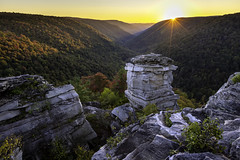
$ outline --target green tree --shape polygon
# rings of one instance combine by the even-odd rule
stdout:
[[[185,137],[185,142],[183,143],[185,146],[187,151],[188,151],[191,153],[207,152],[211,152],[218,153],[223,151],[223,147],[218,144],[218,140],[222,139],[222,133],[223,131],[218,128],[218,122],[215,120],[211,120],[208,118],[204,120],[202,124],[195,122],[190,124],[188,128],[185,129],[182,135]]]

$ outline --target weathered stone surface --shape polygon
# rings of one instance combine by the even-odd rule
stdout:
[[[232,159],[239,160],[240,158],[240,136],[239,138],[235,140],[232,144],[231,151],[230,149],[230,154]]]
[[[10,160],[22,160],[22,154],[23,154],[22,150],[18,147],[19,148],[16,148],[13,152],[12,157],[11,155]]]
[[[164,159],[167,157],[168,157],[170,151],[178,148],[179,145],[177,143],[170,140],[161,135],[156,135],[152,142],[148,143],[144,143],[142,144],[132,152],[125,157],[124,160],[151,160]]]
[[[230,150],[232,146],[234,141],[238,139],[240,136],[240,83],[238,83],[234,84],[231,79],[237,74],[239,74],[239,72],[237,72],[235,73],[229,77],[228,81],[218,90],[216,94],[210,97],[204,109],[205,113],[213,119],[217,119],[219,120],[221,129],[224,131],[222,135],[223,137],[224,138],[219,141],[219,144],[225,147],[225,151],[223,152],[227,155],[230,155]]]
[[[0,122],[3,121],[13,118],[21,114],[22,113],[18,110],[14,110],[16,111],[8,111],[0,112]]]
[[[24,159],[41,159],[45,148],[55,139],[62,139],[67,146],[71,147],[76,144],[81,144],[85,145],[88,141],[96,137],[96,134],[93,130],[88,122],[85,118],[82,106],[78,94],[74,91],[74,87],[71,85],[66,85],[61,87],[55,88],[48,84],[41,76],[23,75],[23,76],[3,78],[0,78],[0,84],[3,80],[6,87],[3,87],[0,102],[0,119],[2,120],[0,124],[0,141],[10,135],[22,136],[23,142],[23,155]],[[16,86],[20,94],[14,96],[11,100],[11,91],[15,90]],[[32,85],[28,89],[28,85]],[[27,95],[27,97],[23,97],[23,95]],[[17,115],[18,119],[14,119]],[[8,119],[11,121],[6,121]]]
[[[213,153],[206,152],[204,153],[179,153],[174,155],[169,158],[169,160],[227,160],[229,159],[225,157],[220,155],[213,154]]]
[[[128,104],[124,104],[124,105],[114,108],[111,113],[120,119],[123,123],[130,119],[130,118],[134,116],[135,112],[133,108]]]
[[[127,135],[116,147],[111,148],[107,145],[103,146],[100,150],[93,155],[92,160],[107,159],[106,154],[110,155],[112,159],[162,159],[166,158],[169,154],[170,150],[178,148],[178,144],[169,139],[180,139],[182,130],[188,125],[183,119],[180,114],[173,114],[171,118],[174,120],[172,127],[167,127],[164,123],[163,112],[158,113],[160,114],[149,115],[146,120],[141,126],[137,123],[129,126],[126,128],[120,130],[120,132],[127,133],[128,137]],[[182,122],[177,121],[177,119],[181,120]]]
[[[179,97],[175,94],[172,90],[171,84],[173,80],[172,72],[178,68],[172,64],[174,62],[170,58],[164,57],[159,54],[153,54],[143,55],[132,58],[131,63],[127,63],[124,70],[127,70],[127,85],[128,89],[125,92],[125,94],[129,100],[132,105],[137,108],[140,106],[144,107],[149,104],[156,104],[160,110],[164,110],[167,108],[177,109],[178,107],[176,102]]]
[[[229,77],[228,81],[218,90],[216,94],[210,97],[205,108],[206,112],[208,113],[210,117],[215,118],[215,117],[219,119],[223,124],[225,120],[232,120],[236,118],[240,118],[240,83],[238,83],[234,84],[231,79],[237,74],[240,74],[239,72],[237,72],[235,73]]]
[[[9,102],[5,104],[0,107],[0,112],[6,111],[14,109],[17,109],[18,105],[18,101],[16,100]]]

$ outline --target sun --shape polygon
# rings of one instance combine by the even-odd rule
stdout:
[[[164,12],[163,19],[167,20],[165,19],[170,19],[174,21],[177,17],[183,17],[184,15],[184,13],[181,7],[179,6],[171,6],[167,8],[166,9]]]

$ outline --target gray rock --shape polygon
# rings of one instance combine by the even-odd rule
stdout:
[[[169,154],[171,150],[173,150],[177,149],[179,145],[177,143],[165,138],[164,136],[160,135],[156,135],[152,142],[148,143],[144,143],[139,146],[132,152],[125,157],[124,160],[150,160],[165,159]]]
[[[21,114],[22,113],[18,110],[14,110],[16,111],[5,111],[0,113],[0,122],[3,121],[13,118]]]
[[[123,104],[125,105],[119,106],[113,109],[111,113],[120,119],[123,123],[128,121],[130,118],[131,117],[135,115],[135,112],[133,108],[128,104]]]
[[[13,151],[13,154],[10,158],[10,160],[22,160],[23,151],[22,153],[22,151],[19,147],[17,148]]]
[[[174,155],[169,158],[169,160],[227,160],[229,159],[221,155],[217,155],[212,153],[206,152],[202,153],[179,153]]]
[[[142,55],[132,58],[132,63],[127,63],[124,70],[127,70],[127,89],[125,92],[126,97],[128,98],[133,107],[137,108],[140,106],[145,107],[149,104],[156,104],[159,110],[164,110],[167,108],[178,109],[177,103],[178,95],[174,94],[172,90],[171,84],[173,80],[172,72],[178,68],[172,64],[173,60],[170,59],[159,54],[148,54],[146,55]]]
[[[55,88],[44,80],[41,76],[33,75],[21,75],[23,76],[14,77],[0,78],[0,83],[6,84],[1,91],[5,94],[1,94],[0,107],[0,121],[3,120],[0,124],[0,141],[11,135],[21,136],[23,140],[23,159],[42,159],[45,155],[43,154],[51,142],[56,139],[62,139],[69,151],[74,145],[86,145],[89,140],[91,140],[97,136],[93,129],[85,118],[82,106],[78,95],[75,91],[73,85],[67,85]],[[8,92],[23,84],[27,84],[31,85],[35,88],[29,87],[26,92],[33,94],[28,94],[29,101],[25,100],[22,104],[21,94],[9,99]],[[12,121],[3,121],[8,119]],[[42,98],[34,98],[40,96]]]
[[[177,123],[173,126],[169,128],[164,125],[162,112],[159,114],[149,115],[145,121],[143,125],[135,124],[130,126],[126,128],[121,129],[120,132],[125,132],[129,134],[115,147],[111,148],[107,145],[106,145],[93,155],[92,159],[95,160],[106,159],[108,154],[113,159],[165,159],[169,154],[169,150],[178,148],[178,144],[167,138],[176,139],[181,135],[181,131],[184,127],[185,122],[183,120],[183,124],[179,123],[178,122],[179,126],[177,126]],[[173,118],[176,120],[178,116],[173,115]]]
[[[9,102],[5,104],[0,107],[0,112],[6,111],[14,109],[17,109],[18,105],[18,101],[16,100]]]
[[[221,123],[224,123],[225,120],[232,120],[240,117],[240,83],[233,84],[232,80],[231,80],[233,76],[239,73],[240,72],[237,72],[229,77],[228,81],[218,90],[216,94],[210,97],[205,107],[206,113],[208,113],[210,117],[219,119]]]
[[[230,149],[230,154],[232,159],[239,160],[240,158],[240,136],[239,138],[235,140],[232,144],[231,151]]]

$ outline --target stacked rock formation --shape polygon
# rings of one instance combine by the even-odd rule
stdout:
[[[73,145],[80,144],[85,145],[90,140],[96,137],[96,134],[88,122],[85,118],[82,106],[78,95],[75,91],[73,85],[66,85],[56,88],[51,85],[40,76],[34,75],[21,75],[23,76],[14,77],[0,78],[0,141],[11,135],[21,136],[23,140],[23,159],[42,159],[45,155],[47,148],[52,141],[57,140],[61,140],[67,148],[72,148]]]
[[[174,109],[178,109],[177,103],[178,95],[174,94],[171,84],[173,80],[172,71],[176,70],[177,66],[173,65],[173,60],[167,57],[163,57],[161,54],[157,54],[151,53],[152,54],[142,55],[138,56],[131,59],[131,63],[127,63],[124,70],[127,70],[127,89],[125,93],[131,104],[136,108],[140,107],[138,106],[144,107],[149,104],[156,104],[159,110]]]

